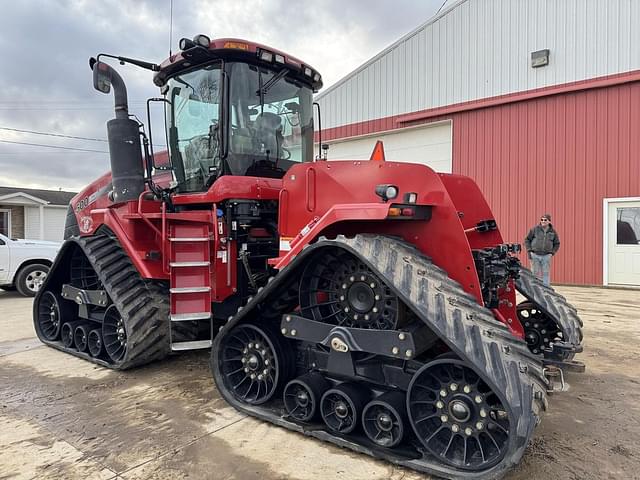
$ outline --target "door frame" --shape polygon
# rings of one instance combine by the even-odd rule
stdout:
[[[619,197],[617,198],[603,198],[603,285],[608,287],[609,283],[608,278],[609,268],[608,259],[609,237],[608,227],[609,217],[608,212],[610,203],[640,202],[640,197]]]
[[[7,217],[8,219],[7,224],[8,230],[6,235],[8,238],[12,238],[12,217],[11,219],[12,214],[12,210],[10,209],[4,208],[0,208],[0,213],[7,213]]]

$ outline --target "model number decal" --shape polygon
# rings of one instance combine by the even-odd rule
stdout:
[[[77,202],[75,210],[79,212],[88,206],[90,202],[89,197],[86,197]]]

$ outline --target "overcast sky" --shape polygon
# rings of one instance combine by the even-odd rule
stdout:
[[[14,132],[8,128],[102,139],[106,138],[106,121],[113,117],[113,98],[93,90],[88,58],[101,52],[137,58],[159,63],[168,56],[170,0],[20,0],[2,2],[0,27],[0,185],[71,190],[79,189],[110,168],[108,154],[12,144],[5,141],[53,145],[106,152],[107,143]],[[173,51],[181,37],[191,38],[200,32],[213,38],[239,37],[265,44],[284,51],[312,65],[323,75],[325,87],[330,86],[386,47],[430,18],[440,7],[444,0],[322,0],[318,1],[264,0],[173,0]],[[146,120],[145,100],[160,93],[152,82],[152,73],[132,66],[117,66],[128,87],[130,111]]]

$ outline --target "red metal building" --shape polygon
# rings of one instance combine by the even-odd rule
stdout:
[[[549,2],[545,1],[513,2],[463,0],[396,43],[322,95],[323,123],[329,123],[322,136],[330,145],[330,159],[361,158],[366,146],[378,139],[390,139],[392,147],[386,158],[430,163],[429,158],[449,152],[450,164],[435,162],[434,169],[467,175],[475,179],[485,194],[507,241],[520,242],[542,213],[550,212],[561,239],[561,249],[553,262],[552,279],[553,283],[640,285],[640,48],[632,43],[637,34],[622,25],[640,18],[640,6],[629,1],[593,2]],[[354,96],[367,99],[372,95],[391,97],[393,105],[375,105],[366,112],[354,110],[349,99]],[[498,21],[485,25],[499,31],[487,33],[496,40],[488,43],[469,25],[486,21],[495,13]],[[555,16],[553,25],[522,33],[519,23],[533,12],[533,24]],[[615,59],[589,67],[589,57],[581,49],[593,46],[593,54],[615,55]],[[501,39],[516,44],[495,55],[481,49]],[[452,91],[447,80],[436,87],[429,83],[448,76],[431,69],[453,70]],[[589,31],[591,18],[604,19],[604,34]],[[425,125],[438,127],[440,134],[433,136],[435,130],[418,128]],[[469,75],[457,87],[457,75]],[[488,62],[481,73],[471,69]],[[449,134],[450,147],[440,140]],[[469,54],[481,55],[471,63]],[[444,41],[453,37],[453,48]],[[385,67],[393,70],[385,78]]]

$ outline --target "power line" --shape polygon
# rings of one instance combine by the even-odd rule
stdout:
[[[435,14],[433,15],[435,16],[439,13],[447,2],[449,0],[444,0],[442,4]]]
[[[85,149],[59,146],[55,145],[43,144],[32,143],[12,141],[4,140],[0,140],[0,143],[15,144],[19,145],[32,146],[60,149],[65,150],[80,151],[84,152],[101,153],[108,153],[110,152],[90,149]]]
[[[56,137],[74,139],[93,141],[102,142],[107,142],[107,139],[100,139],[96,138],[67,135],[62,134],[41,132],[14,128],[6,127],[0,127],[0,130],[4,130],[23,133],[27,133],[37,135],[49,136]]]

